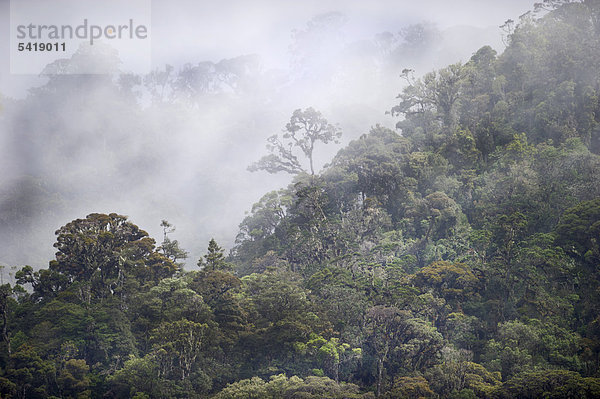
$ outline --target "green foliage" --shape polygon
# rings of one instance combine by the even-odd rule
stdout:
[[[600,234],[600,198],[592,200],[583,202],[574,207],[567,209],[563,214],[559,223],[556,227],[556,231],[558,235],[557,241],[566,250],[582,258],[591,263],[600,261],[600,244],[597,238]]]
[[[377,395],[381,394],[384,387],[384,373],[388,363],[395,363],[403,369],[411,372],[424,370],[437,362],[443,342],[443,338],[435,328],[422,319],[414,317],[410,312],[401,310],[395,307],[375,306],[368,310],[366,316],[369,347],[376,359],[377,375]]]
[[[578,374],[574,372],[563,370],[544,370],[524,373],[507,381],[493,391],[492,398],[512,398],[516,397],[530,399],[543,397],[552,398],[563,398],[567,397],[588,398],[594,398],[600,396],[600,379],[596,378],[583,378]]]
[[[435,393],[430,388],[426,379],[420,376],[416,377],[400,377],[395,379],[391,389],[386,392],[382,397],[385,398],[435,398]]]
[[[206,255],[204,255],[204,260],[200,259],[198,265],[209,271],[223,270],[227,270],[231,268],[231,265],[225,261],[225,257],[223,248],[219,247],[215,240],[211,239],[208,246],[208,251]]]
[[[308,399],[327,398],[366,398],[373,397],[368,394],[360,394],[358,386],[353,384],[343,383],[339,384],[332,380],[326,377],[321,377],[311,376],[304,379],[294,376],[287,378],[284,374],[271,376],[268,383],[258,377],[239,381],[229,385],[215,396],[216,399],[259,399],[292,398],[304,398]]]
[[[161,380],[159,379],[158,368],[154,358],[150,355],[147,355],[143,358],[137,358],[133,356],[129,359],[125,361],[123,368],[115,372],[110,378],[111,390],[115,395],[124,397],[136,394],[145,394],[153,397],[157,396],[161,388]]]
[[[10,391],[14,389],[22,395],[29,397],[42,397],[50,390],[52,378],[56,371],[54,365],[50,361],[42,359],[37,352],[34,347],[26,344],[18,348],[15,352],[10,355],[11,365],[6,372],[6,376],[11,383],[5,382],[3,389]]]
[[[168,376],[176,370],[180,371],[180,377],[182,381],[190,377],[194,365],[202,349],[206,344],[209,326],[206,324],[198,323],[185,319],[181,319],[176,321],[162,323],[152,332],[151,339],[158,357],[158,361],[160,369],[160,374]],[[173,368],[174,363],[178,365],[177,369]]]
[[[477,287],[478,279],[468,265],[460,263],[453,264],[443,261],[437,261],[423,268],[416,273],[413,279],[413,284],[421,288],[430,288],[434,290],[438,296],[460,302],[472,297]]]
[[[313,109],[295,110],[282,135],[269,138],[269,154],[250,168],[272,172],[285,171],[296,175],[288,187],[265,194],[244,218],[230,256],[212,238],[196,272],[184,272],[180,266],[187,253],[169,236],[175,228],[164,220],[161,246],[123,215],[94,213],[66,224],[57,231],[56,257],[45,270],[25,266],[14,274],[16,285],[0,285],[0,397],[129,398],[375,398],[483,398],[600,397],[599,239],[600,229],[600,56],[600,12],[597,1],[564,1],[541,2],[547,12],[524,14],[518,24],[508,22],[507,48],[500,54],[484,45],[465,64],[454,64],[415,78],[411,70],[401,71],[406,84],[390,114],[400,117],[397,132],[378,125],[340,150],[321,174],[314,173],[314,145],[338,140],[340,132]],[[169,67],[144,79],[154,105],[189,99],[196,91],[219,92],[221,83],[238,92],[251,84],[252,56],[186,67],[178,75]],[[423,24],[402,31],[405,42],[392,51],[396,57],[433,42],[436,32]],[[22,184],[39,206],[48,194],[31,182]],[[119,86],[128,97],[136,76],[121,76]],[[315,19],[313,28],[338,20],[333,15]],[[59,88],[59,77],[51,77],[47,91]],[[2,215],[21,206],[11,201]],[[377,40],[392,40],[394,35],[382,34]]]
[[[295,343],[296,350],[303,354],[318,360],[329,377],[338,382],[340,378],[340,367],[350,361],[360,359],[362,352],[361,348],[352,348],[349,344],[340,342],[338,338],[333,338],[327,339],[312,333],[310,339],[305,343]]]
[[[76,219],[56,231],[57,241],[54,246],[58,249],[55,261],[50,262],[50,271],[56,272],[67,277],[70,283],[77,284],[78,292],[82,302],[89,304],[94,300],[100,301],[116,292],[124,294],[127,277],[157,281],[172,274],[178,269],[170,260],[154,251],[154,240],[149,237],[147,233],[128,221],[126,217],[112,213],[108,215],[102,214],[90,214],[84,219]]]
[[[60,388],[59,389],[63,398],[79,398],[90,397],[91,391],[88,389],[90,385],[90,380],[87,376],[89,371],[89,367],[83,359],[69,359],[64,364],[57,378],[57,382]]]
[[[163,228],[163,234],[164,238],[162,243],[157,249],[158,251],[162,251],[163,255],[170,259],[174,263],[181,269],[183,265],[180,261],[178,264],[177,260],[182,259],[186,259],[188,255],[187,251],[181,249],[177,240],[171,240],[167,235],[175,231],[175,227],[165,220],[162,220],[161,225]]]
[[[577,370],[579,363],[576,356],[579,348],[579,338],[577,334],[564,328],[549,323],[545,324],[534,319],[527,323],[516,321],[503,323],[499,328],[498,338],[489,340],[484,356],[485,362],[489,370],[500,372],[505,380],[523,371],[551,366]]]

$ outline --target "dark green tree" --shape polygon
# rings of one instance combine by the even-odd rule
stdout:
[[[101,300],[123,288],[128,277],[132,277],[147,281],[169,276],[178,269],[172,261],[155,251],[154,247],[155,241],[136,225],[127,221],[127,217],[113,213],[108,215],[95,213],[89,215],[84,219],[76,219],[56,231],[57,241],[54,245],[58,250],[55,260],[50,262],[50,270],[67,276],[70,283],[78,285],[80,297],[83,302],[90,304],[92,299]]]
[[[213,238],[209,242],[207,253],[203,258],[198,261],[198,266],[202,267],[206,270],[214,271],[217,270],[227,270],[231,269],[231,265],[226,261],[223,248],[221,248]]]

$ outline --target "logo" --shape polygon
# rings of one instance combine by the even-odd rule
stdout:
[[[90,46],[94,44],[94,40],[102,39],[103,38],[108,40],[117,39],[147,39],[148,35],[148,28],[144,25],[134,25],[133,19],[129,19],[128,24],[120,25],[108,25],[104,26],[96,25],[88,25],[88,19],[84,19],[82,24],[75,27],[71,25],[38,25],[31,23],[27,25],[19,25],[16,27],[17,31],[17,38],[20,40],[54,40],[89,39]]]
[[[129,0],[125,2],[120,0],[55,0],[51,2],[46,0],[10,0],[10,54],[11,74],[94,74],[122,72],[144,74],[151,70],[151,8],[150,0]]]

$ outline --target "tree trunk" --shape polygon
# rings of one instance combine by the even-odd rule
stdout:
[[[8,320],[8,295],[3,295],[2,300],[2,319],[3,323],[2,328],[2,340],[6,343],[7,347],[7,351],[10,356],[11,353],[11,349],[10,340],[8,334],[8,324],[7,326]]]
[[[376,396],[380,398],[381,392],[382,383],[383,367],[383,358],[379,358],[378,361],[377,368],[378,366],[377,386],[377,391]]]

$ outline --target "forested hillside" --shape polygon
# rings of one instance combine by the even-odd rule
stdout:
[[[341,150],[321,172],[313,170],[312,149],[337,140],[343,132],[313,108],[295,110],[282,135],[269,138],[269,154],[249,167],[257,173],[291,173],[295,178],[290,186],[263,195],[241,223],[235,246],[228,254],[212,239],[197,271],[184,271],[180,262],[187,256],[168,221],[160,244],[123,215],[94,213],[60,227],[56,233],[56,257],[46,269],[21,268],[12,284],[0,286],[0,397],[5,398],[477,398],[600,398],[600,2],[594,1],[545,1],[538,10],[506,25],[508,46],[501,55],[486,45],[468,60],[416,77],[410,69],[397,72],[407,83],[390,112],[398,121],[395,131],[377,125]]]

